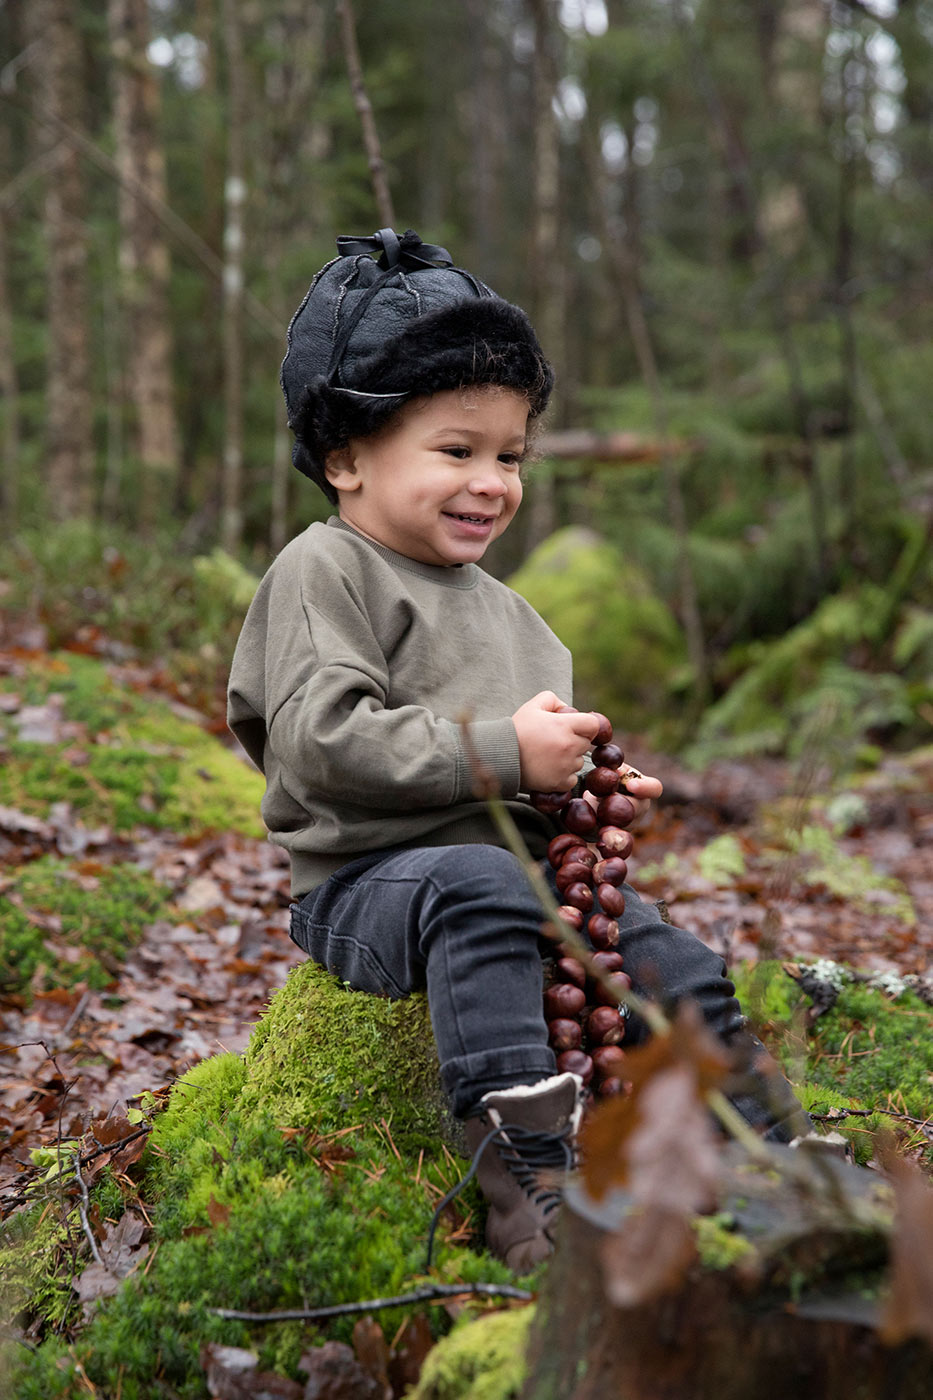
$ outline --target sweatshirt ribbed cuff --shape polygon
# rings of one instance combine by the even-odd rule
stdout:
[[[474,770],[475,762],[494,773],[502,797],[513,797],[518,793],[520,785],[520,759],[517,735],[511,718],[470,722],[469,729],[470,753],[461,740],[456,779],[457,788],[455,801],[462,801],[475,795],[476,777]]]

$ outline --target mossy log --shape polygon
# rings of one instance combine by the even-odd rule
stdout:
[[[568,1192],[557,1249],[546,1274],[531,1333],[523,1400],[797,1400],[802,1396],[832,1400],[927,1400],[933,1392],[933,1354],[923,1342],[887,1347],[879,1337],[879,1300],[887,1254],[888,1189],[877,1174],[836,1161],[821,1163],[816,1190],[801,1189],[780,1171],[744,1167],[732,1175],[729,1192],[716,1219],[698,1223],[698,1256],[671,1292],[631,1306],[615,1306],[606,1295],[605,1246],[616,1230],[624,1230],[631,1203],[620,1191],[599,1206],[577,1187]],[[790,1162],[791,1149],[777,1149]]]

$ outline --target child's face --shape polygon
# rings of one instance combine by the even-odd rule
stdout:
[[[524,398],[510,390],[489,385],[442,392],[406,403],[398,417],[377,434],[352,440],[347,448],[330,454],[326,473],[340,495],[339,516],[368,537],[402,555],[429,564],[446,566],[478,561],[510,523],[523,497],[519,469],[525,453],[528,406]]]

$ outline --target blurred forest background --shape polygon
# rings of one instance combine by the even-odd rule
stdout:
[[[559,386],[521,517],[488,561],[544,613],[577,654],[578,703],[597,704],[624,726],[697,756],[800,753],[815,741],[870,764],[882,747],[927,744],[933,719],[933,418],[928,410],[933,367],[933,2],[921,0],[359,0],[354,18],[345,0],[2,0],[0,14],[0,422],[3,446],[0,607],[50,644],[159,659],[185,699],[216,707],[233,641],[259,572],[291,535],[328,511],[322,496],[294,471],[278,376],[287,322],[339,234],[411,226],[530,311],[557,369]]]

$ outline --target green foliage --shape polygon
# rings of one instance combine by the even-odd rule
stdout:
[[[567,528],[544,542],[508,582],[536,608],[574,655],[575,703],[581,708],[595,708],[611,716],[623,717],[626,729],[651,730],[684,662],[683,640],[673,616],[651,588],[642,571],[605,542],[585,531]]]
[[[163,701],[137,695],[125,685],[116,684],[102,663],[79,655],[39,656],[27,663],[25,676],[0,678],[1,690],[18,693],[27,705],[45,704],[53,695],[62,696],[64,718],[79,727],[56,742],[38,743],[19,740],[15,714],[0,718],[0,732],[8,738],[6,758],[0,772],[0,802],[43,817],[53,802],[69,802],[76,817],[90,825],[105,824],[123,832],[143,824],[193,834],[213,829],[233,829],[255,836],[263,833],[257,814],[263,788],[261,777],[197,724],[181,718]]]
[[[850,855],[842,850],[834,834],[821,825],[808,823],[798,830],[788,829],[784,836],[784,846],[797,858],[797,877],[807,885],[820,887],[836,898],[850,902],[857,908],[870,911],[883,908],[886,915],[896,918],[909,927],[916,925],[916,915],[911,901],[902,883],[893,877],[884,876],[864,857]]]
[[[93,873],[72,862],[46,856],[17,869],[0,908],[0,984],[7,989],[22,989],[37,977],[41,987],[68,986],[81,981],[98,990],[111,982],[116,966],[138,942],[147,923],[169,916],[165,892],[149,874],[128,863],[93,867]],[[74,951],[74,956],[66,960],[45,946],[53,927],[55,941]]]
[[[851,765],[860,744],[873,733],[894,731],[909,740],[921,726],[916,701],[926,697],[926,687],[912,691],[905,679],[891,671],[860,670],[857,665],[878,646],[878,625],[885,608],[884,594],[873,585],[865,585],[855,593],[827,598],[808,619],[776,641],[755,643],[745,651],[746,668],[723,697],[705,713],[689,757],[700,766],[714,757],[769,752],[799,756],[813,751],[841,772]]]
[[[699,873],[713,884],[727,886],[731,884],[734,878],[742,876],[746,870],[746,860],[741,843],[734,834],[726,832],[709,842],[698,855],[697,866]]]

